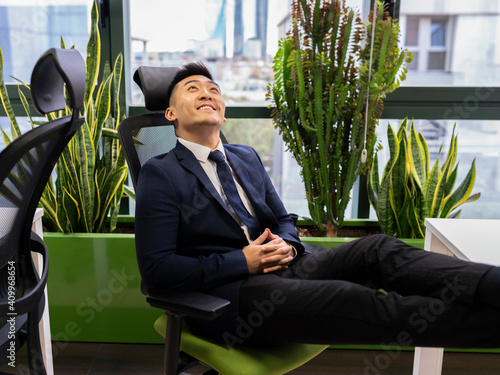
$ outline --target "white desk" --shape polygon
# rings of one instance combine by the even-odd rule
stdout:
[[[498,236],[498,232],[500,228],[500,220],[450,219],[425,219],[426,228],[425,249],[431,251],[451,255],[456,255],[458,258],[471,261],[496,265],[500,265],[500,253],[498,250],[498,242],[493,238]],[[415,350],[415,355],[413,373],[415,375],[440,375],[442,367],[443,353],[443,348],[417,348]]]

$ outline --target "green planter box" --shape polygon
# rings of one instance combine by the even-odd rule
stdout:
[[[327,237],[302,237],[300,241],[323,247],[328,249],[345,243],[353,240],[356,238],[344,237],[329,238]],[[415,247],[424,249],[424,239],[403,239],[404,242]]]
[[[163,343],[153,327],[153,323],[161,313],[160,310],[150,307],[140,291],[140,277],[136,259],[134,238],[134,234],[70,234],[44,233],[44,239],[49,250],[49,266],[48,293],[52,340],[57,341],[54,350],[64,349],[66,342],[108,342],[131,343]],[[327,248],[334,247],[352,240],[352,238],[303,237],[303,241]],[[381,350],[377,346],[348,345],[350,346],[332,346],[336,348],[348,349]],[[414,240],[408,239],[404,241],[416,247],[424,248],[424,240]],[[480,349],[471,351],[497,353],[500,351]],[[404,348],[409,351],[414,348]]]
[[[161,315],[161,311],[151,307],[146,303],[145,297],[140,291],[140,276],[136,260],[134,238],[134,234],[70,234],[44,233],[44,239],[49,250],[49,266],[48,293],[52,340],[64,343],[70,341],[96,342],[147,343],[161,343],[159,336],[153,328],[153,323],[157,317]]]

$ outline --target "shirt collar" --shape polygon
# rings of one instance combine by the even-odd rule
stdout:
[[[208,158],[210,152],[213,151],[211,148],[192,142],[186,140],[178,137],[178,141],[187,148],[194,154],[198,161],[202,162],[206,162]],[[213,150],[217,150],[221,151],[225,159],[226,157],[223,145],[220,139],[217,147]]]

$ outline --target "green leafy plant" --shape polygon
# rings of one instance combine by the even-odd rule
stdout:
[[[416,133],[412,120],[408,134],[407,129],[407,118],[401,124],[397,133],[388,125],[387,133],[390,152],[390,157],[384,169],[381,180],[378,173],[378,156],[375,155],[368,179],[369,200],[375,210],[382,229],[385,234],[408,238],[423,238],[425,234],[424,225],[425,218],[452,218],[460,216],[461,210],[456,209],[463,204],[474,201],[480,197],[480,193],[471,194],[475,181],[475,160],[472,164],[465,178],[455,190],[458,168],[457,155],[457,136],[453,130],[449,147],[444,163],[440,166],[440,157],[442,146],[432,169],[430,167],[428,146],[422,134]]]
[[[327,235],[334,236],[337,228],[343,226],[345,210],[350,199],[350,192],[357,177],[366,170],[372,159],[376,143],[375,129],[383,108],[382,96],[396,89],[405,77],[404,63],[412,60],[410,53],[399,48],[399,24],[384,12],[383,6],[379,4],[374,35],[372,44],[372,13],[366,25],[362,23],[358,13],[345,5],[345,1],[294,0],[292,4],[293,27],[288,37],[280,41],[279,49],[274,59],[274,82],[268,86],[267,99],[274,103],[273,122],[300,166],[311,216],[318,226],[327,229]],[[365,148],[367,163],[360,161]]]
[[[128,172],[124,156],[119,143],[116,129],[119,123],[124,117],[121,112],[119,96],[123,64],[123,58],[121,54],[116,58],[113,69],[106,62],[101,81],[98,85],[99,70],[101,55],[97,5],[95,1],[91,13],[91,23],[90,36],[87,46],[86,71],[86,82],[84,104],[85,123],[69,143],[55,167],[55,173],[49,181],[41,199],[41,205],[44,210],[44,226],[48,231],[69,232],[103,232],[110,216],[110,231],[115,231],[120,203],[124,189],[124,183]],[[11,122],[11,137],[2,129],[5,145],[21,134],[3,81],[3,58],[0,51],[0,95],[3,106]],[[32,127],[44,123],[33,120],[28,100],[19,86],[19,95]],[[46,117],[48,121],[70,114],[70,109],[67,107],[56,115],[51,114]],[[63,39],[60,47],[65,48]]]

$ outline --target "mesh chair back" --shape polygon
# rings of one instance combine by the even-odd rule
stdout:
[[[130,117],[121,122],[118,128],[119,138],[124,151],[133,185],[135,189],[141,167],[152,157],[158,156],[166,153],[176,146],[177,138],[173,123],[165,119],[164,115],[155,113]],[[221,139],[223,143],[227,143],[227,141],[221,131]]]
[[[135,189],[141,167],[151,158],[165,153],[172,149],[175,145],[177,140],[173,124],[165,118],[163,114],[147,114],[128,118],[121,122],[118,128],[119,138],[124,151],[132,181]]]
[[[41,195],[56,161],[69,140],[73,136],[73,132],[68,133],[68,127],[73,125],[72,116],[66,116],[53,122],[34,129],[13,141],[0,155],[0,266],[2,266],[16,254],[16,250],[24,250],[26,245],[24,241],[30,240],[31,223]],[[84,121],[78,118],[77,122],[81,125]]]

